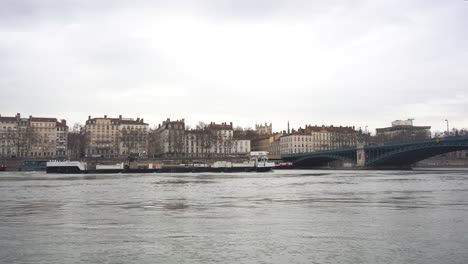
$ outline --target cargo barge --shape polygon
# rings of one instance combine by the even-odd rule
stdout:
[[[189,173],[193,172],[197,173],[202,172],[213,172],[217,173],[224,172],[265,172],[273,170],[275,166],[274,162],[269,162],[265,152],[252,152],[250,160],[242,163],[238,163],[222,161],[215,162],[211,165],[170,165],[150,164],[145,168],[131,168],[123,163],[108,165],[96,165],[95,169],[88,168],[87,163],[80,161],[51,161],[47,162],[46,171],[48,173],[79,174],[103,174],[126,173]]]

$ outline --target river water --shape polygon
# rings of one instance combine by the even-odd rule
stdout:
[[[206,173],[171,174],[59,175],[37,173],[1,172],[0,179],[0,263],[468,263],[468,171],[306,171],[296,170],[265,173],[215,174]]]

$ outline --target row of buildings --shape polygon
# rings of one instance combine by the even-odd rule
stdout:
[[[289,129],[274,134],[271,123],[257,124],[254,130],[235,128],[232,123],[200,122],[194,129],[188,129],[185,124],[185,120],[166,120],[153,129],[141,118],[125,118],[121,116],[115,118],[106,116],[93,118],[89,116],[84,125],[70,132],[66,121],[53,118],[36,117],[30,116],[25,118],[18,114],[11,117],[0,115],[0,156],[5,157],[63,158],[99,157],[120,158],[132,156],[167,159],[185,158],[189,159],[227,157],[243,157],[251,151],[269,151],[271,158],[281,158],[281,155],[353,147],[359,142],[370,144],[385,143],[394,141],[411,140],[431,137],[430,126],[414,127],[411,120],[397,121],[393,122],[391,127],[378,129],[375,136],[371,136],[354,127],[306,125],[297,129]]]
[[[67,137],[68,127],[65,120],[58,120],[57,118],[23,117],[19,114],[10,117],[0,115],[0,156],[5,157],[52,157],[65,156],[67,149]]]

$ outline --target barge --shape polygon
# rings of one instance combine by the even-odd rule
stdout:
[[[265,172],[273,170],[275,166],[274,162],[269,162],[267,156],[267,152],[252,152],[250,160],[242,163],[238,163],[222,161],[215,162],[211,165],[202,166],[198,165],[170,165],[150,164],[145,168],[131,168],[123,163],[112,165],[96,165],[95,169],[88,168],[87,163],[82,161],[51,161],[47,162],[46,171],[48,173],[81,174],[102,174],[125,173],[188,173],[193,172],[197,173],[204,172],[213,172],[217,173],[224,172]]]

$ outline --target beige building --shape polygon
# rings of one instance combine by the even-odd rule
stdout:
[[[251,142],[252,146],[252,151],[265,151],[269,153],[269,158],[274,159],[279,159],[280,157],[280,148],[281,150],[280,143],[280,138],[284,135],[281,133],[274,133],[276,134],[265,135],[261,135],[257,138],[252,140]]]
[[[87,157],[106,157],[110,158],[115,157],[138,156],[146,156],[147,152],[148,138],[148,124],[144,123],[143,119],[122,118],[122,115],[117,118],[108,118],[106,114],[103,118],[92,118],[89,116],[84,129],[86,137],[86,143],[85,152]]]
[[[228,124],[226,122],[219,124],[212,122],[205,127],[194,130],[189,130],[185,131],[185,146],[186,156],[191,157],[205,157],[242,156],[250,153],[250,139],[234,138],[234,132],[232,122]]]
[[[307,134],[312,136],[312,151],[319,151],[337,149],[342,148],[355,147],[357,143],[358,135],[359,132],[354,129],[354,127],[345,127],[341,126],[337,127],[333,126],[325,126],[307,126],[303,131]]]
[[[196,129],[185,130],[185,119],[173,121],[167,118],[152,134],[152,150],[154,154],[153,157],[168,158],[211,158],[229,156],[244,155],[250,152],[250,140],[244,139],[238,139],[234,138],[234,133],[232,124],[223,123],[219,124],[212,122]]]
[[[181,157],[185,155],[185,151],[184,148],[185,144],[184,140],[185,128],[185,121],[184,119],[172,121],[168,117],[167,120],[160,124],[157,129],[151,132],[152,143],[150,152],[152,157],[160,157],[164,158],[175,157]]]
[[[68,127],[65,120],[58,122],[56,118],[35,117],[23,118],[18,114],[14,117],[0,117],[0,155],[7,157],[25,157],[58,158],[65,157],[67,148],[67,139]]]
[[[313,152],[313,136],[309,134],[302,132],[294,132],[289,134],[281,136],[279,140],[280,150],[281,155],[289,154]]]
[[[37,140],[31,143],[30,156],[39,157],[54,157],[58,156],[65,157],[66,153],[67,139],[68,128],[64,119],[59,123],[56,118],[50,118],[34,117],[30,116],[30,126],[36,134]]]
[[[10,117],[0,116],[0,157],[16,157],[18,149],[18,117]]]

